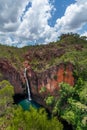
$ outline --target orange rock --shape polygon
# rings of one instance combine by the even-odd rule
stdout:
[[[63,65],[59,66],[59,68],[57,74],[58,78],[57,79],[58,84],[59,83],[63,82],[64,78],[64,65]]]
[[[72,67],[71,64],[68,64],[66,67],[66,69],[64,75],[64,82],[69,83],[72,87],[74,84],[74,79],[72,71]]]

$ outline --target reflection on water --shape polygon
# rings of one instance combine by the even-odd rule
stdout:
[[[33,108],[39,109],[41,106],[34,101],[33,100],[29,101],[30,100],[26,99],[19,102],[19,103],[22,107],[24,110],[29,110],[30,106],[35,107]]]

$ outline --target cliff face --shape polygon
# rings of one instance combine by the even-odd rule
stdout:
[[[33,95],[32,95],[34,99],[36,99],[38,103],[40,103],[42,105],[47,105],[45,104],[44,103],[44,99],[48,94],[49,93],[50,93],[55,96],[58,96],[58,92],[60,88],[59,85],[61,82],[65,82],[71,85],[72,87],[74,84],[73,69],[73,65],[71,63],[67,63],[65,66],[62,62],[60,65],[54,66],[45,71],[41,73],[36,73],[36,75],[33,71],[31,77],[29,78],[30,80],[31,87],[31,91]],[[47,90],[43,92],[40,91],[43,89]],[[28,70],[27,73],[28,75]]]
[[[36,92],[35,91],[35,89],[34,89],[35,87],[38,92],[40,91],[42,87],[45,87],[48,92],[52,92],[53,94],[54,90],[59,89],[59,83],[64,82],[69,83],[72,87],[74,84],[73,69],[73,65],[71,63],[67,63],[67,64],[62,63],[58,65],[56,65],[42,72],[38,73],[28,69],[30,65],[29,66],[27,61],[24,62],[24,67],[28,68],[27,69],[27,76],[29,77],[32,91]],[[30,74],[31,72],[31,76]]]
[[[78,35],[69,34],[67,35],[65,34],[60,37],[60,40],[54,43],[50,43],[46,45],[41,45],[29,46],[21,48],[12,47],[1,45],[0,46],[0,80],[6,79],[10,81],[10,82],[14,87],[14,92],[17,96],[18,100],[19,98],[19,94],[21,99],[26,98],[26,82],[24,76],[24,68],[27,68],[27,78],[29,78],[32,97],[35,101],[43,105],[44,105],[44,97],[48,95],[50,93],[53,95],[58,96],[58,92],[60,88],[59,83],[64,82],[69,83],[72,87],[74,84],[73,69],[75,69],[77,73],[76,76],[80,76],[82,79],[86,80],[87,74],[87,40],[78,36]],[[29,61],[32,69],[30,71],[29,68]],[[74,65],[74,68],[73,66],[71,63],[75,64]],[[67,64],[62,62],[67,62]],[[23,98],[21,95],[23,95],[24,94]],[[24,60],[24,64],[23,62]],[[42,94],[41,92],[42,90]]]
[[[38,86],[38,92],[42,87],[46,87],[47,91],[52,92],[57,89],[59,89],[59,83],[64,82],[68,83],[72,86],[74,85],[73,70],[73,65],[69,63],[65,66],[64,64],[61,64],[57,66],[52,67],[49,69],[41,73],[36,73],[36,77],[38,78],[36,78]],[[34,87],[35,87],[35,84],[33,78],[35,77],[31,77],[30,79],[31,83],[31,86]]]
[[[17,93],[22,93],[23,91],[22,92],[22,87],[20,86],[22,86],[20,73],[18,72],[17,71],[7,59],[0,59],[0,71],[3,75],[3,79],[9,80],[10,82],[14,87],[14,92]]]
[[[28,68],[28,62],[25,62],[23,66],[27,68],[27,76],[30,82],[30,86],[33,99],[42,105],[44,104],[43,98],[44,98],[46,94],[47,96],[47,93],[51,93],[52,95],[56,95],[57,90],[61,89],[59,87],[59,83],[64,82],[69,83],[72,87],[74,84],[73,69],[73,65],[70,63],[68,63],[65,65],[62,63],[58,65],[52,67],[48,69],[43,72],[39,73],[37,73],[32,70],[31,69],[31,73],[30,70]],[[3,75],[3,78],[9,80],[12,85],[14,86],[14,90],[15,94],[23,94],[25,89],[26,85],[25,86],[26,82],[24,76],[24,67],[21,71],[17,71],[8,60],[4,59],[0,59],[0,71]],[[40,92],[42,88],[45,88],[46,90],[46,92],[40,93]]]

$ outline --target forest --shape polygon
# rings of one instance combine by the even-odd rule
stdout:
[[[77,34],[71,34],[64,34],[60,36],[58,41],[56,42],[49,43],[48,45],[43,45],[29,46],[21,48],[12,47],[1,45],[0,46],[0,53],[2,49],[3,50],[0,54],[0,60],[3,58],[9,60],[16,69],[17,70],[21,70],[22,64],[24,60],[29,54],[30,56],[28,60],[32,62],[31,63],[32,67],[35,72],[40,72],[40,73],[53,66],[61,63],[61,62],[65,64],[68,62],[72,63],[74,67],[73,75],[75,79],[74,84],[74,86],[70,86],[72,85],[62,82],[59,84],[60,89],[56,92],[58,96],[54,96],[50,94],[47,95],[44,99],[45,102],[47,106],[51,108],[50,118],[45,108],[36,109],[31,106],[30,105],[29,110],[24,110],[19,104],[15,104],[13,99],[14,91],[14,86],[11,85],[9,81],[5,80],[2,72],[0,69],[0,130],[69,130],[67,125],[67,129],[64,128],[63,120],[67,122],[67,124],[72,126],[72,130],[87,130],[87,42],[86,37],[81,37]],[[44,87],[40,92],[42,95],[45,91],[46,93],[45,85]],[[61,51],[57,50],[61,48]],[[56,81],[56,76],[55,79]]]

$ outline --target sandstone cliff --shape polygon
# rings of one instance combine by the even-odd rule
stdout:
[[[64,82],[69,83],[72,87],[74,84],[73,69],[73,65],[70,63],[65,63],[67,64],[62,63],[58,65],[56,65],[42,72],[34,72],[31,68],[31,76],[30,74],[30,70],[28,68],[28,61],[26,65],[24,63],[24,67],[27,67],[27,76],[29,80],[30,84],[31,91],[32,97],[34,100],[42,105],[44,105],[44,100],[43,100],[45,96],[47,96],[48,93],[51,93],[53,95],[58,96],[57,93],[58,90],[60,89],[59,84],[59,83]],[[19,71],[14,67],[12,65],[7,59],[0,59],[0,71],[3,75],[3,79],[6,79],[10,81],[10,82],[14,87],[14,92],[15,94],[19,94],[23,95],[25,93],[26,95],[26,82],[24,76],[24,68],[23,68],[20,70]],[[46,92],[44,92],[40,93],[40,92],[42,88],[45,88],[46,90]]]

